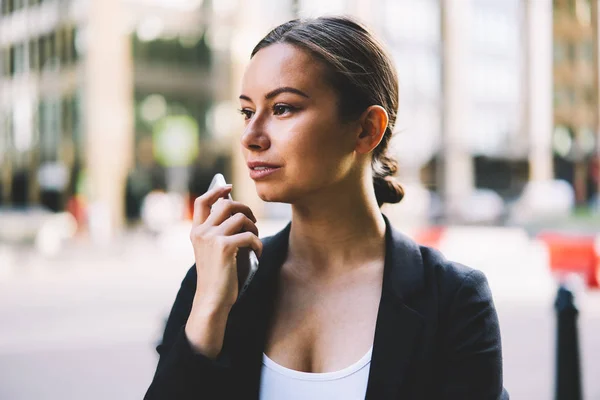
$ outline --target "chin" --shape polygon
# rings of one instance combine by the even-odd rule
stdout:
[[[286,203],[290,203],[290,196],[285,193],[275,189],[275,188],[270,185],[264,185],[264,187],[260,187],[263,185],[257,184],[256,187],[257,194],[261,200],[267,202]]]
[[[266,193],[260,191],[256,191],[260,199],[266,202],[275,202],[279,203],[280,202],[282,203],[286,202],[282,197],[271,193],[266,192]]]

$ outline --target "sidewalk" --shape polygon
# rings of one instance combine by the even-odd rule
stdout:
[[[63,400],[84,398],[92,400],[141,398],[150,381],[156,362],[155,346],[164,326],[164,322],[184,275],[193,263],[188,226],[182,225],[161,236],[155,237],[133,230],[105,247],[94,246],[85,241],[74,241],[54,258],[45,258],[24,247],[16,248],[0,244],[0,264],[12,257],[12,264],[0,278],[0,318],[3,322],[0,339],[0,397],[21,400],[36,398]],[[525,242],[519,232],[504,232],[504,237],[492,229],[481,230],[474,236],[465,229],[458,229],[441,244],[448,257],[485,271],[491,285],[500,321],[504,354],[505,385],[514,399],[547,400],[553,393],[555,319],[553,308],[555,284],[548,280],[540,250],[535,243]],[[600,399],[600,381],[594,378],[600,368],[600,293],[587,293],[577,297],[580,313],[582,368],[586,399]],[[286,226],[283,221],[260,225],[261,236],[266,236]],[[531,287],[537,278],[545,280],[546,289]]]

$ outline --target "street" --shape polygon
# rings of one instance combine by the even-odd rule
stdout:
[[[193,260],[182,228],[169,236],[154,239],[143,235],[135,235],[103,248],[72,246],[53,259],[46,259],[24,250],[0,248],[0,300],[0,399],[13,400],[37,399],[62,400],[75,399],[98,400],[141,399],[152,378],[157,359],[154,348],[160,336],[164,321],[183,277]],[[553,393],[555,350],[555,321],[553,305],[556,286],[539,263],[544,261],[535,243],[513,244],[510,252],[502,251],[484,257],[463,253],[458,238],[450,238],[440,247],[451,246],[446,254],[464,263],[483,270],[490,281],[500,319],[503,340],[505,385],[513,399],[552,399]],[[585,399],[600,399],[600,293],[578,292],[580,342]],[[480,234],[478,240],[486,241]]]

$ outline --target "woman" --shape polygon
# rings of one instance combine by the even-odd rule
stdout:
[[[274,29],[255,48],[243,79],[240,103],[246,126],[240,143],[259,196],[265,201],[291,203],[293,220],[278,234],[260,241],[251,209],[238,202],[225,200],[232,187],[211,190],[196,200],[191,238],[197,262],[185,277],[166,325],[162,344],[157,347],[160,358],[155,376],[145,399],[508,399],[502,384],[502,358],[498,321],[489,288],[483,273],[448,261],[432,249],[419,246],[392,227],[380,210],[382,203],[398,203],[404,191],[392,178],[398,165],[386,152],[395,122],[398,103],[398,82],[394,66],[376,39],[362,26],[347,18],[325,17],[306,21],[293,20]],[[253,248],[259,256],[260,268],[248,289],[238,300],[237,249]]]

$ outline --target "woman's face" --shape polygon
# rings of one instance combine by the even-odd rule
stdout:
[[[335,193],[336,183],[342,182],[355,165],[354,150],[356,139],[353,130],[358,128],[350,123],[343,123],[339,116],[337,95],[330,84],[325,81],[323,66],[306,52],[290,44],[275,44],[260,50],[252,59],[244,75],[240,99],[242,113],[245,120],[245,127],[241,142],[250,177],[254,180],[259,197],[266,201],[292,203],[318,192]],[[276,166],[275,170],[258,171],[251,168],[253,162],[264,163]]]

